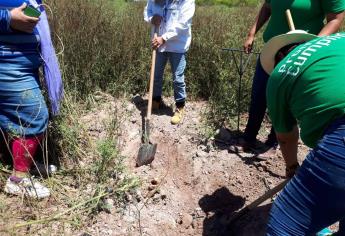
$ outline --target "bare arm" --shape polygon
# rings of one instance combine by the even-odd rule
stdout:
[[[299,131],[297,126],[295,126],[291,132],[287,133],[277,133],[277,137],[281,150],[283,157],[285,161],[287,170],[297,165],[298,167],[297,153],[298,147]],[[295,173],[287,173],[287,177],[292,177],[288,175],[292,175]]]
[[[320,36],[324,36],[332,34],[337,32],[339,29],[344,19],[345,13],[345,12],[341,12],[339,13],[330,13],[326,15],[327,24],[325,25],[319,33],[318,35]]]
[[[271,9],[270,4],[265,2],[262,6],[257,16],[256,17],[255,21],[248,34],[246,40],[244,44],[244,49],[247,53],[251,52],[253,44],[255,37],[256,34],[267,21],[270,18],[271,14]]]

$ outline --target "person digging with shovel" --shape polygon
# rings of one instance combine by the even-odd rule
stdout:
[[[292,178],[275,200],[272,207],[267,227],[267,236],[298,235],[320,235],[319,231],[328,226],[340,221],[339,230],[336,235],[345,235],[345,95],[345,32],[322,37],[318,37],[301,30],[296,30],[273,38],[267,42],[262,51],[260,61],[265,72],[270,75],[266,92],[268,110],[286,165],[286,175]],[[312,149],[300,167],[297,160],[299,132],[303,142]]]
[[[266,42],[275,36],[289,32],[289,27],[284,14],[286,9],[290,9],[295,25],[297,29],[302,29],[310,33],[325,36],[337,32],[340,28],[344,18],[345,0],[334,0],[330,1],[314,0],[297,0],[291,1],[269,0],[265,0],[256,18],[254,23],[250,29],[244,43],[244,49],[247,53],[252,52],[256,34],[264,25],[267,21],[267,26],[263,34],[263,41]],[[249,111],[249,115],[243,136],[239,141],[239,147],[242,152],[258,152],[260,157],[264,159],[276,154],[277,144],[277,140],[273,127],[271,130],[264,145],[257,145],[257,138],[266,110],[266,99],[265,92],[269,75],[263,69],[259,59],[258,60],[253,78],[253,82],[251,94],[251,101]]]
[[[183,117],[186,98],[186,87],[184,79],[184,73],[186,65],[186,60],[185,55],[189,48],[191,43],[191,26],[192,20],[195,10],[195,0],[148,0],[147,4],[144,11],[144,20],[152,25],[153,27],[158,29],[158,35],[152,39],[152,45],[153,49],[157,49],[157,54],[154,73],[154,83],[152,109],[155,110],[159,109],[162,103],[162,86],[164,69],[168,60],[170,61],[173,79],[174,94],[176,109],[171,121],[172,124],[179,124]]]

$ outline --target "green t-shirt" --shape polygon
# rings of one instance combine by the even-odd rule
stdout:
[[[276,66],[269,79],[266,93],[268,110],[273,126],[278,133],[286,133],[291,131],[294,126],[298,122],[300,126],[301,134],[301,138],[306,145],[313,148],[322,135],[328,125],[337,118],[345,115],[345,32],[325,37],[318,38],[297,47],[284,59]]]
[[[301,29],[313,34],[318,34],[324,26],[323,22],[327,13],[336,13],[341,12],[345,10],[345,0],[296,0],[292,1],[280,0],[266,0],[267,3],[270,3],[271,9],[271,16],[265,31],[263,37],[264,42],[266,42],[271,38],[277,35],[286,33],[291,30],[289,30],[288,22],[287,20],[285,10],[290,9],[291,13],[294,23],[296,29]]]

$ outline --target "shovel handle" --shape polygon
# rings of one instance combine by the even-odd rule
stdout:
[[[156,57],[156,49],[152,51],[151,68],[150,74],[149,89],[148,105],[147,116],[147,120],[150,120],[151,115],[152,111],[152,104],[153,94],[154,76],[155,69]],[[155,30],[154,37],[157,37],[156,28]]]
[[[295,28],[291,13],[289,9],[286,10],[286,15],[289,27],[291,31],[294,30],[295,30]]]
[[[255,208],[268,199],[272,197],[277,193],[282,190],[290,179],[286,179],[273,188],[264,193],[263,195],[258,198],[248,205],[237,212],[228,219],[227,223],[230,224],[235,221],[241,217],[245,215],[253,209]]]
[[[283,189],[287,183],[288,181],[289,183],[290,179],[286,179],[273,188],[264,193],[263,195],[258,198],[246,207],[250,210],[254,209],[256,207],[262,203],[263,202],[272,197],[277,193]]]

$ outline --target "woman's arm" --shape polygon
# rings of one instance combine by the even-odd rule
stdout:
[[[277,137],[283,157],[285,161],[286,167],[287,172],[291,172],[290,173],[286,173],[287,177],[292,177],[294,174],[295,169],[298,167],[298,162],[297,157],[298,147],[299,131],[297,126],[295,126],[291,132],[287,133],[276,133]]]
[[[341,25],[344,19],[345,13],[343,10],[343,12],[337,13],[328,13],[326,16],[327,23],[318,34],[320,36],[324,36],[332,34],[337,32],[338,31],[339,31]]]
[[[34,28],[38,22],[39,20],[39,18],[31,17],[25,15],[23,11],[26,7],[27,6],[26,3],[25,3],[20,6],[20,7],[12,9],[10,12],[10,25],[12,29],[28,33],[32,33]]]
[[[271,14],[271,7],[269,3],[265,2],[262,6],[257,16],[256,17],[255,21],[248,34],[246,40],[244,44],[244,49],[246,52],[247,53],[251,52],[253,45],[253,44],[255,37],[256,34],[267,21],[270,18]]]

